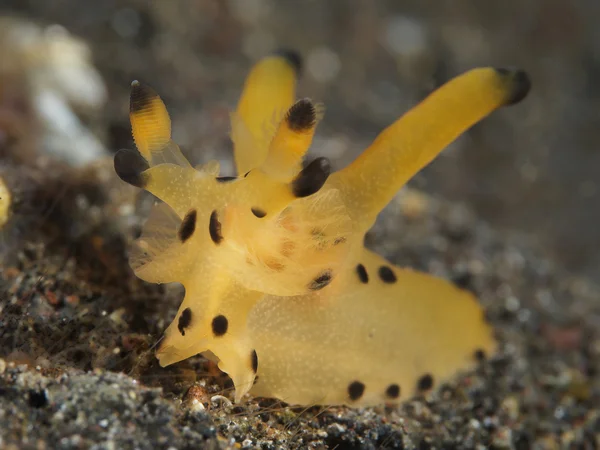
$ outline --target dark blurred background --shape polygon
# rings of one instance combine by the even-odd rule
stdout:
[[[89,45],[92,67],[62,87],[76,91],[67,102],[90,135],[71,154],[96,145],[100,156],[131,145],[127,113],[129,82],[138,78],[152,85],[165,99],[173,118],[174,138],[196,163],[215,158],[221,159],[225,171],[233,172],[228,137],[228,112],[235,106],[245,74],[256,59],[279,47],[295,47],[305,56],[305,73],[298,93],[325,103],[327,110],[312,151],[330,157],[339,168],[363,150],[380,131],[442,82],[474,66],[519,66],[530,72],[534,87],[526,102],[496,113],[464,135],[413,181],[412,185],[453,201],[463,202],[496,227],[527,232],[553,256],[575,272],[598,278],[600,271],[600,3],[596,0],[508,0],[501,2],[464,1],[380,0],[327,1],[257,0],[106,0],[93,2],[78,0],[0,0],[0,113],[0,140],[13,129],[27,129],[27,108],[35,111],[37,90],[24,102],[15,101],[15,91],[24,93],[43,76],[34,75],[25,82],[19,71],[36,71],[50,52],[38,49],[36,55],[15,55],[18,39],[29,41],[36,32],[20,32],[32,21],[41,31],[36,40],[67,33]],[[40,154],[27,146],[49,146],[43,137],[20,147],[19,155]],[[49,65],[77,65],[61,49]],[[86,87],[94,66],[100,77]],[[59,153],[70,144],[58,140]],[[76,96],[90,97],[77,106]]]

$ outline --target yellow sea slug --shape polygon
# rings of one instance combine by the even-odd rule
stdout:
[[[115,157],[115,171],[125,181],[150,192],[159,199],[131,253],[131,264],[138,277],[153,283],[180,282],[185,288],[185,297],[156,354],[163,367],[203,352],[234,380],[236,402],[246,393],[277,398],[292,404],[345,404],[357,406],[399,402],[420,391],[427,390],[473,364],[476,355],[491,354],[496,349],[492,331],[475,296],[445,280],[395,266],[362,246],[365,234],[397,191],[455,138],[497,108],[521,101],[530,89],[530,80],[524,71],[477,67],[447,82],[382,132],[365,152],[344,169],[331,174],[328,160],[320,157],[303,166],[302,160],[311,143],[322,110],[309,99],[295,100],[295,84],[302,60],[295,52],[281,51],[259,61],[249,74],[236,111],[232,115],[232,137],[239,177],[220,177],[217,161],[194,169],[171,139],[170,119],[162,100],[148,87],[135,81],[132,85],[130,116],[137,151],[121,150]]]

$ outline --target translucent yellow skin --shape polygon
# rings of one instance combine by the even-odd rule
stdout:
[[[232,137],[236,150],[234,155],[238,173],[243,174],[261,165],[267,156],[274,129],[295,101],[296,71],[292,64],[282,55],[275,55],[264,58],[256,64],[247,77],[244,88],[244,94],[240,99],[236,111],[232,116]]]
[[[446,281],[394,266],[363,247],[363,237],[379,213],[401,186],[466,129],[499,107],[521,100],[530,86],[525,73],[488,68],[474,69],[448,82],[384,131],[367,150],[348,167],[330,176],[325,183],[319,172],[309,180],[318,187],[302,194],[298,180],[311,170],[301,170],[301,160],[310,145],[320,113],[307,99],[293,104],[296,75],[288,54],[267,57],[256,65],[247,80],[236,112],[232,116],[232,136],[240,177],[234,180],[217,179],[219,169],[216,161],[194,169],[171,140],[169,118],[161,99],[150,89],[134,83],[130,118],[139,154],[115,157],[115,169],[124,180],[147,190],[164,202],[156,205],[131,254],[131,264],[139,278],[156,283],[178,282],[184,284],[186,295],[156,354],[162,367],[204,352],[233,378],[236,402],[246,393],[277,398],[292,404],[343,404],[362,406],[385,402],[396,403],[445,380],[475,363],[475,354],[492,354],[496,348],[491,330],[475,297]]]
[[[259,378],[252,391],[255,395],[279,398],[293,404],[338,404],[371,405],[398,401],[385,394],[390,385],[397,384],[404,400],[412,395],[420,377],[429,373],[437,381],[445,381],[458,370],[470,367],[474,361],[474,353],[478,349],[491,353],[495,347],[490,328],[485,323],[482,310],[471,294],[439,278],[405,269],[396,268],[374,253],[364,249],[359,259],[369,274],[369,284],[362,283],[352,269],[335,279],[323,293],[295,297],[283,302],[280,297],[268,296],[251,310],[248,325],[259,356]],[[352,402],[348,397],[347,387],[356,380],[365,384],[364,393],[358,401]],[[378,279],[378,269],[382,266],[392,267],[397,279],[396,284],[387,284]]]

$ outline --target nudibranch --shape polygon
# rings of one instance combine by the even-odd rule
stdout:
[[[232,134],[238,177],[220,176],[218,161],[193,168],[172,140],[170,118],[160,97],[149,87],[133,81],[129,116],[137,151],[121,150],[115,156],[114,167],[121,180],[148,191],[159,199],[131,253],[130,263],[137,276],[151,283],[180,282],[185,288],[184,298],[156,353],[162,367],[203,352],[234,380],[236,402],[246,393],[279,399],[291,404],[343,404],[358,406],[398,402],[429,389],[473,365],[478,357],[495,352],[494,335],[475,296],[449,281],[395,266],[363,246],[364,237],[379,213],[402,186],[460,134],[499,107],[520,102],[531,88],[528,75],[519,69],[474,68],[443,85],[381,133],[368,149],[346,168],[331,174],[329,161],[324,157],[302,164],[323,109],[309,99],[295,100],[295,88],[302,61],[296,52],[280,51],[259,61],[249,73],[232,120]]]

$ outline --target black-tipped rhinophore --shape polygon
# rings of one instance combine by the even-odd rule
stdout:
[[[330,174],[331,169],[330,164],[328,159],[324,157],[319,157],[314,160],[298,174],[291,184],[293,193],[295,196],[300,198],[309,196],[317,192],[325,183]]]
[[[131,83],[130,104],[130,112],[133,113],[146,109],[150,102],[155,99],[159,97],[157,93],[150,87],[139,82],[136,80]]]
[[[149,168],[148,163],[138,151],[126,149],[122,149],[115,154],[114,161],[114,169],[118,176],[124,181],[129,184],[139,188],[144,188],[147,180],[143,173],[143,172]]]
[[[510,79],[512,87],[511,91],[506,101],[506,105],[512,105],[517,103],[524,99],[531,89],[531,80],[528,74],[524,70],[508,68],[496,68],[496,71],[501,75]]]
[[[288,49],[280,49],[276,51],[275,50],[274,54],[285,58],[294,69],[298,78],[301,74],[303,69],[303,63],[301,55],[296,50]]]
[[[286,120],[290,129],[296,132],[302,132],[310,130],[315,126],[316,120],[316,110],[311,100],[306,98],[298,101],[290,108],[286,116]]]

